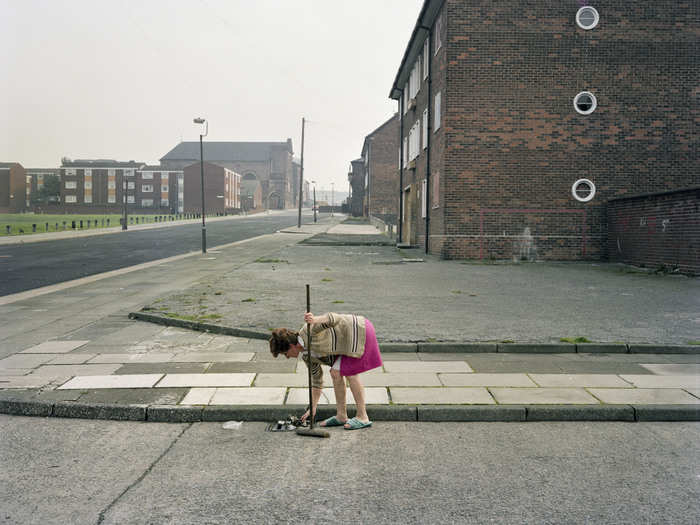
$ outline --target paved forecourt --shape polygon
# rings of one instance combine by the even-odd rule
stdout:
[[[33,345],[0,361],[0,393],[5,413],[18,409],[11,401],[54,403],[64,410],[70,406],[105,405],[202,409],[206,407],[232,408],[231,414],[240,416],[235,407],[278,407],[281,412],[294,413],[308,403],[307,370],[301,361],[271,357],[265,341],[202,333],[132,321],[120,332],[126,342],[118,346],[105,347],[99,339],[54,340]],[[580,417],[587,418],[581,408],[600,407],[633,407],[641,405],[666,409],[670,405],[685,408],[683,419],[700,412],[700,356],[667,354],[461,354],[406,352],[386,352],[383,366],[363,375],[370,410],[378,413],[379,418],[409,419],[419,412],[402,410],[421,406],[450,408],[529,407],[569,407],[569,417],[578,409]],[[334,405],[335,399],[327,368],[321,405]],[[348,403],[353,404],[352,393],[348,390]],[[619,420],[620,412],[611,412]]]

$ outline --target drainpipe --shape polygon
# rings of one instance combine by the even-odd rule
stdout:
[[[404,162],[403,155],[404,155],[403,142],[404,114],[404,91],[402,88],[399,100],[399,115],[400,119],[399,128],[399,148],[400,152],[399,173],[399,213],[397,222],[398,224],[398,243],[403,243],[403,166]]]
[[[433,32],[431,28],[426,26],[420,28],[426,30],[428,34],[427,38],[429,43],[428,50],[428,98],[427,107],[428,111],[427,126],[427,141],[426,164],[426,206],[425,229],[425,253],[429,254],[430,213],[431,207],[431,186],[430,182],[431,168],[430,162],[432,142],[432,109],[433,105],[432,96],[432,68],[433,46]]]

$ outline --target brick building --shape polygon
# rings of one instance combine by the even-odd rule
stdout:
[[[241,209],[241,176],[234,171],[210,162],[203,162],[204,190],[204,202],[206,215],[222,214]],[[184,213],[201,213],[202,203],[202,166],[198,162],[184,168]]]
[[[203,142],[204,160],[218,165],[240,174],[244,180],[256,180],[260,182],[263,196],[263,206],[270,209],[293,208],[298,202],[293,190],[293,152],[291,138],[284,142]],[[180,170],[200,160],[200,142],[182,142],[159,160],[163,168]]]
[[[17,213],[25,211],[28,207],[26,201],[26,194],[27,178],[25,169],[20,163],[0,162],[0,213]]]
[[[181,182],[182,170],[165,170],[159,166],[149,166],[144,163],[132,161],[125,162],[101,159],[93,160],[72,160],[64,159],[60,170],[62,211],[69,212],[120,213],[126,196],[127,209],[156,213],[179,213],[183,211],[182,206],[183,195]]]
[[[401,153],[400,239],[447,258],[530,258],[575,260],[607,257],[606,207],[609,199],[688,188],[699,185],[698,140],[700,81],[697,50],[700,27],[700,3],[664,0],[629,2],[610,0],[583,5],[578,1],[524,3],[517,1],[425,0],[389,95],[399,102]]]
[[[355,160],[351,161],[350,168],[348,175],[348,179],[350,187],[350,194],[348,198],[350,210],[350,214],[355,217],[365,216],[365,189],[366,185],[365,168],[364,159],[360,158]]]
[[[44,188],[44,182],[50,177],[55,177],[60,181],[61,174],[59,168],[26,168],[26,205],[28,208],[32,207],[32,197],[36,195],[40,190]],[[60,199],[60,194],[56,198],[49,201],[52,203],[57,203]]]
[[[397,113],[378,128],[365,137],[361,155],[364,166],[365,178],[365,186],[364,205],[367,215],[378,217],[388,224],[396,224],[400,191],[398,171],[399,131],[399,118]]]
[[[259,181],[252,179],[242,180],[241,185],[241,207],[245,212],[259,210],[262,208],[262,189]]]

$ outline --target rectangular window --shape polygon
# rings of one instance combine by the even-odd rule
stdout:
[[[153,205],[153,199],[142,199],[141,202],[141,206],[144,207],[152,207]]]
[[[65,169],[65,175],[68,176],[76,176],[76,169],[69,168],[71,169]]]
[[[84,182],[84,188],[87,189],[92,189],[92,182],[91,180],[87,180],[85,181]]]
[[[168,199],[161,199],[160,205],[162,206],[160,207],[165,207],[169,206],[169,202]]]
[[[163,181],[167,181],[169,178],[169,173],[167,172],[162,172],[161,175],[161,180]]]
[[[141,177],[144,180],[152,180],[153,178],[153,172],[142,172]]]
[[[432,183],[432,195],[431,193],[432,208],[434,209],[439,207],[439,184],[440,174],[441,173],[437,172],[432,175],[433,178]]]
[[[135,203],[135,197],[132,195],[128,195],[127,198],[127,203],[131,203],[131,204]]]
[[[436,20],[434,29],[435,33],[435,54],[437,54],[438,50],[442,47],[442,39],[443,19],[442,12]]]
[[[108,189],[115,189],[116,187],[116,181],[112,180],[109,180],[108,183]]]
[[[170,190],[169,189],[168,185],[161,185],[161,192],[166,193]]]
[[[428,109],[426,108],[423,113],[422,122],[423,127],[422,130],[422,141],[423,149],[426,149],[428,145]]]
[[[408,158],[409,161],[413,161],[419,155],[420,149],[420,121],[416,121],[409,132],[408,151],[409,149]]]
[[[116,203],[116,199],[115,195],[109,195],[108,198],[108,203]]]
[[[65,198],[65,202],[68,203],[76,203],[77,201],[77,197],[74,195],[66,195]]]
[[[145,184],[141,186],[141,192],[153,192],[153,185],[149,184]]]
[[[85,194],[84,197],[84,203],[92,203],[92,195],[90,194]]]
[[[134,171],[130,169],[126,170],[124,170],[124,175],[128,177],[130,177],[134,175]]]
[[[403,167],[405,168],[408,162],[408,137],[404,137],[403,142]]]
[[[114,177],[115,175],[115,170],[113,169],[108,169],[108,177]]]
[[[435,95],[434,108],[434,129],[435,133],[440,127],[441,123],[441,92],[439,92]]]
[[[76,189],[77,187],[77,182],[75,181],[65,181],[65,189]]]
[[[424,43],[423,54],[423,80],[427,79],[429,74],[429,59],[430,61],[429,52],[429,47],[430,39],[426,38]]]
[[[90,169],[85,169],[84,171],[84,175],[87,179],[88,178],[92,177],[92,170]]]
[[[135,185],[134,181],[128,181],[127,186],[128,189],[135,189]]]
[[[403,95],[404,107],[404,114],[406,114],[408,110],[409,94],[409,85],[407,82],[404,87]]]
[[[427,182],[424,178],[421,182],[421,217],[426,219],[427,211],[426,201],[427,197]]]
[[[410,75],[409,86],[409,96],[411,100],[415,98],[419,91],[420,87],[420,57],[418,57],[415,63]]]

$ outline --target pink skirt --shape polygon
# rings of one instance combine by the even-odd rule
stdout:
[[[341,376],[352,376],[382,366],[382,361],[374,327],[367,318],[365,321],[366,335],[363,357],[357,358],[343,355],[340,364],[340,372]]]

